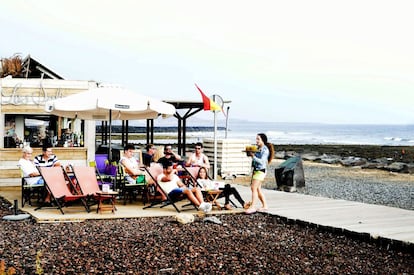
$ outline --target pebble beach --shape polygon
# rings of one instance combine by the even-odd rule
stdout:
[[[375,169],[365,170],[355,167],[344,167],[340,165],[331,165],[305,161],[303,164],[305,179],[305,187],[297,189],[297,192],[302,194],[354,201],[372,204],[376,204],[405,209],[414,210],[414,174],[408,174],[394,173]],[[276,188],[276,182],[273,170],[284,160],[274,160],[270,166],[264,186],[265,188],[272,189]],[[250,183],[245,179],[238,181],[245,185]]]
[[[79,223],[63,223],[37,224],[29,220],[17,222],[0,221],[0,232],[2,236],[0,243],[0,258],[5,261],[7,268],[13,267],[17,274],[276,274],[414,274],[413,255],[407,252],[389,249],[340,234],[289,223],[277,217],[264,214],[248,215],[217,215],[222,224],[208,223],[200,220],[184,225],[176,223],[172,217],[107,220],[92,220]],[[2,200],[0,213],[4,215],[7,204]]]
[[[77,223],[60,223],[38,224],[29,219],[17,222],[0,220],[0,260],[4,260],[6,268],[14,268],[17,274],[275,274],[414,274],[414,263],[412,251],[381,245],[352,236],[299,224],[293,224],[280,217],[259,213],[254,215],[230,214],[215,216],[223,223],[219,224],[207,222],[198,217],[193,223],[183,225],[176,222],[173,217],[108,220],[93,220]],[[412,175],[396,175],[382,171],[363,171],[352,168],[306,162],[304,164],[306,187],[297,191],[313,195],[335,197],[404,208],[412,210],[413,186]],[[1,198],[0,215],[10,214],[9,203]],[[275,183],[270,172],[266,181],[265,188],[275,188]],[[277,166],[280,160],[272,162],[271,169]],[[248,180],[237,179],[239,183],[248,184]]]

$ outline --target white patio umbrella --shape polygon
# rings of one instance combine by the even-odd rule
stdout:
[[[71,118],[78,118],[88,120],[109,120],[109,157],[111,160],[111,128],[112,120],[128,120],[151,119],[156,118],[160,115],[164,117],[175,115],[175,107],[172,105],[159,100],[123,88],[113,87],[100,87],[90,89],[87,91],[61,98],[45,102],[45,109],[46,111],[59,116]]]

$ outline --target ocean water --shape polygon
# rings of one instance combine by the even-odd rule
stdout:
[[[307,123],[258,123],[244,122],[240,123],[236,122],[229,125],[228,137],[237,137],[247,136],[253,134],[255,139],[255,133],[262,132],[266,134],[271,142],[277,144],[350,144],[373,145],[403,145],[407,146],[414,145],[414,125],[343,125]]]
[[[256,134],[262,132],[266,134],[270,142],[276,144],[349,144],[372,145],[412,146],[414,146],[414,125],[343,125],[308,123],[282,123],[260,122],[240,121],[237,120],[228,122],[228,131],[223,130],[219,130],[215,133],[217,138],[226,138],[245,139],[254,144]],[[204,138],[214,138],[214,131],[196,132],[191,132],[187,131],[187,143],[202,142]],[[155,143],[169,143],[173,140],[163,140],[157,139]],[[175,138],[177,133],[162,133],[162,135],[170,135]],[[221,122],[216,126],[225,127],[225,123]],[[145,143],[145,140],[137,141],[130,142]],[[188,126],[198,126],[193,122]],[[206,126],[204,122],[202,126]]]

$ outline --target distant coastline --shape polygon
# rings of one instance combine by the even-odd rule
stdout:
[[[154,126],[154,132],[157,133],[171,133],[178,132],[178,127],[176,126]],[[187,126],[186,129],[187,132],[212,132],[214,131],[214,127],[206,126]],[[146,133],[147,129],[145,126],[129,126],[128,128],[128,132],[131,133]],[[115,133],[121,133],[122,131],[122,126],[118,125],[112,125],[112,132]],[[98,133],[102,133],[102,129],[101,125],[97,125],[96,128],[96,132]],[[225,131],[225,127],[220,126],[216,129],[220,131]]]
[[[276,144],[312,144],[316,145],[321,144],[349,144],[356,145],[360,144],[369,145],[408,146],[414,146],[414,125],[345,125],[298,123],[279,123],[239,121],[231,120],[228,126],[228,132],[223,124],[218,123],[216,135],[217,138],[244,139],[254,144],[256,134],[261,132],[265,133],[268,137],[269,142]],[[214,129],[212,120],[208,125],[203,121],[193,122],[187,121],[186,127],[187,131],[187,138],[186,142],[191,143],[200,142],[205,138],[212,138],[214,134]],[[165,143],[176,138],[178,131],[178,125],[174,124],[165,125],[155,124],[154,129],[155,138],[161,143]],[[129,139],[134,143],[140,143],[145,142],[146,138],[134,137],[133,134],[140,135],[145,135],[146,131],[145,125],[131,125],[131,122],[128,127]],[[112,132],[115,136],[121,133],[122,128],[119,124],[112,127]],[[97,133],[101,133],[101,125],[97,123]]]

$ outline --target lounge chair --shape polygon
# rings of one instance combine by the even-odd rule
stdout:
[[[98,184],[100,189],[102,189],[102,184],[110,184],[108,185],[112,188],[116,187],[114,186],[114,182],[115,182],[112,177],[107,176],[101,173],[98,168],[96,161],[89,161],[88,163],[91,168],[92,166],[95,170],[97,181]]]
[[[202,188],[202,186],[198,183],[197,179],[199,170],[200,170],[200,167],[186,167],[184,166],[183,168],[188,176],[188,184]]]
[[[150,167],[145,167],[146,175],[146,201],[151,204],[155,204],[160,203],[163,199],[163,195],[157,187],[157,182],[156,180],[159,174],[163,171],[161,166],[157,163],[152,163]]]
[[[155,207],[154,206],[160,205],[160,209],[169,205],[173,205],[173,206],[177,212],[181,212],[180,210],[175,203],[182,200],[187,199],[187,196],[183,194],[182,195],[178,197],[173,199],[165,192],[157,181],[158,176],[163,172],[163,167],[159,164],[154,164],[149,167],[145,167],[146,171],[148,175],[148,186],[153,185],[155,190],[155,192],[159,192],[163,198],[167,198],[166,199],[155,200],[151,202],[149,206],[144,207],[143,209]],[[191,205],[196,209],[197,209],[197,207],[191,203],[189,204],[183,206],[183,207]]]
[[[23,177],[22,175],[21,182],[21,194],[22,206],[23,208],[25,204],[27,201],[29,205],[32,206],[32,202],[31,199],[34,198],[37,200],[37,203],[40,203],[43,198],[44,192],[44,184],[29,184],[28,181],[33,177]]]
[[[184,169],[188,175],[192,185],[194,186],[198,186],[199,188],[203,188],[197,180],[198,175],[200,168],[201,167],[184,167]],[[208,191],[202,190],[203,195],[206,201],[207,200],[208,202]],[[217,198],[217,199],[222,198],[225,196],[224,192],[222,192]],[[233,206],[237,208],[237,206],[230,198],[229,201]],[[209,180],[212,180],[210,179],[212,178],[208,177]]]
[[[119,164],[118,169],[119,189],[120,187],[121,195],[124,200],[124,206],[129,199],[130,202],[140,194],[144,204],[144,206],[147,199],[146,196],[147,186],[146,177],[144,177],[144,175],[137,177],[142,180],[140,181],[136,181],[136,182],[132,184],[128,182],[125,178],[126,174],[124,166],[121,164]]]
[[[89,208],[86,202],[86,195],[72,194],[69,188],[67,181],[65,178],[65,173],[62,167],[38,167],[39,171],[45,182],[46,189],[50,194],[53,201],[62,214],[64,214],[62,207],[64,206],[68,206],[68,203],[72,202],[81,201],[85,208],[87,212],[89,212]],[[36,210],[41,209],[46,203],[42,203]]]
[[[82,194],[87,196],[88,207],[97,203],[98,203],[97,213],[100,207],[104,201],[110,201],[114,198],[111,195],[99,194],[96,193],[101,191],[95,173],[95,169],[92,167],[73,166],[72,168],[77,183],[79,187]]]

